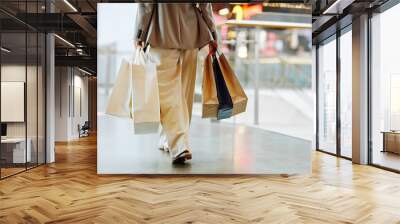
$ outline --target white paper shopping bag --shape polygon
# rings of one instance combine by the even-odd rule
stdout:
[[[134,133],[138,134],[157,133],[160,122],[160,109],[159,94],[156,65],[157,67],[157,61],[141,49],[137,49],[132,66],[132,106],[134,126]]]
[[[117,77],[110,96],[108,101],[105,113],[110,115],[127,118],[131,118],[132,90],[132,63],[124,59],[123,59],[121,63]]]

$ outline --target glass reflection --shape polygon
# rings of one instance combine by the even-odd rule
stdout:
[[[25,98],[26,90],[26,76],[27,72],[26,61],[26,35],[24,32],[16,33],[3,33],[1,35],[1,45],[3,49],[7,49],[7,51],[2,50],[1,55],[1,111],[2,136],[1,143],[1,164],[2,168],[1,172],[2,178],[22,171],[26,169],[26,163],[31,161],[31,149],[27,143],[26,138]]]
[[[1,56],[0,60],[1,70],[1,74],[0,78],[1,84],[1,104],[0,108],[1,114],[1,130],[2,136],[0,148],[0,177],[3,178],[36,166],[45,161],[45,82],[44,71],[45,59],[45,35],[37,30],[0,12],[0,19],[8,22],[1,22],[0,33]],[[45,1],[1,1],[0,6],[14,13],[18,16],[23,16],[25,12],[32,13],[41,13],[45,11]]]

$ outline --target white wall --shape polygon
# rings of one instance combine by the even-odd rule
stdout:
[[[79,138],[78,125],[83,125],[88,119],[88,77],[75,68],[67,67],[56,67],[55,100],[55,141],[67,141]]]
[[[1,122],[24,122],[24,118],[25,86],[25,82],[5,82],[1,81],[1,108],[6,108],[3,110],[1,110]]]
[[[78,76],[75,72],[74,79],[74,93],[73,91],[74,96],[72,96],[74,100],[74,107],[72,108],[72,112],[73,118],[71,121],[71,125],[72,129],[71,130],[71,134],[72,138],[76,138],[79,136],[78,127],[77,129],[78,124],[83,125],[85,121],[88,121],[88,77],[86,76],[82,76],[82,73],[78,73]]]
[[[29,66],[26,68],[25,65],[2,65],[1,70],[1,81],[4,82],[22,82],[26,83],[25,77],[27,68],[29,74],[33,69],[33,67],[29,67]],[[25,123],[23,122],[11,122],[7,123],[7,133],[8,137],[24,137],[25,135]],[[6,110],[6,108],[1,108],[1,110]]]
[[[26,69],[25,65],[2,65],[1,68],[1,81],[18,81],[25,82]],[[7,123],[7,137],[25,137],[25,126],[26,128],[25,122],[9,122],[11,123]],[[28,72],[33,69],[31,68],[33,67],[28,67]],[[5,110],[7,108],[1,108],[1,110]]]
[[[69,83],[68,68],[66,67],[56,67],[55,72],[55,141],[66,141],[68,138],[68,132],[67,117],[69,116],[68,111],[68,99],[69,101],[68,90]]]

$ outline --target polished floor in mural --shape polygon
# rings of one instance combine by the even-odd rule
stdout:
[[[195,116],[191,125],[190,134],[190,143],[193,154],[193,159],[185,164],[172,165],[169,154],[158,149],[158,134],[142,135],[133,135],[132,121],[105,115],[99,115],[98,148],[98,173],[103,174],[182,174],[288,174],[309,173],[311,169],[311,141],[306,140],[256,128],[242,125],[213,121]]]

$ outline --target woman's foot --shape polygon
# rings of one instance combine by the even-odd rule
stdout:
[[[163,144],[165,145],[159,145],[159,147],[158,148],[163,151],[168,152],[169,152],[169,148],[167,144]]]
[[[166,135],[162,132],[161,131],[158,147],[159,149],[165,151],[165,152],[169,152],[169,148],[167,139]]]
[[[192,158],[192,154],[189,150],[185,150],[173,158],[173,164],[179,163],[183,163],[188,160],[191,160]]]

